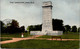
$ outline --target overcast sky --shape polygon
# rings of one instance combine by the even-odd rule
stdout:
[[[1,20],[8,19],[14,19],[18,21],[21,27],[23,25],[26,27],[29,25],[41,24],[42,22],[42,2],[47,1],[52,1],[53,6],[52,13],[52,18],[57,19],[61,19],[65,22],[62,23],[65,25],[69,24],[71,26],[76,25],[78,28],[80,25],[79,21],[80,19],[80,0],[1,0]],[[9,3],[11,2],[35,2],[33,3]]]

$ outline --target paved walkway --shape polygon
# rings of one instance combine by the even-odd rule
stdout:
[[[75,40],[76,41],[80,41],[80,39],[62,39],[62,41],[74,41]],[[34,38],[36,39],[40,39],[40,40],[44,39],[45,40],[57,40],[55,39],[51,39],[41,38]],[[58,40],[56,41],[61,41],[61,39],[57,39]]]
[[[51,39],[41,38],[37,38],[35,37],[39,37],[43,35],[36,35],[34,36],[23,38],[12,38],[12,40],[2,41],[1,40],[0,44],[4,44],[8,43],[17,42],[23,40],[35,39],[44,40],[42,39],[47,40],[56,40],[56,39]],[[62,39],[62,41],[74,41],[75,40],[80,41],[80,39]],[[57,39],[58,40],[56,41],[61,41],[61,39]]]

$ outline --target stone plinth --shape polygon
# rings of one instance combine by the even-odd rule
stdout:
[[[58,35],[62,35],[63,33],[63,31],[50,31],[46,32],[38,31],[31,31],[30,34],[33,35],[53,35],[57,36]]]

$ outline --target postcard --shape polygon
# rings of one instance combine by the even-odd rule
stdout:
[[[70,49],[79,49],[79,44],[80,38],[79,40],[80,30],[80,22],[79,24],[80,17],[79,19],[80,15],[80,0],[1,0],[0,3],[1,1],[0,9],[1,7],[0,25],[1,23],[0,27],[0,31],[1,33],[0,37],[1,41],[0,44],[1,44],[0,48],[5,49],[9,49],[7,48],[12,49],[13,47],[13,49],[17,48],[26,49],[67,49],[65,48]]]

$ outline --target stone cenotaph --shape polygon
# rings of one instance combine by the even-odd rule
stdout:
[[[43,11],[42,22],[42,31],[30,31],[30,34],[33,35],[62,35],[63,33],[63,31],[54,31],[52,25],[52,6],[53,8],[52,3],[51,1],[46,1],[48,2],[43,2],[43,6],[42,7]]]

